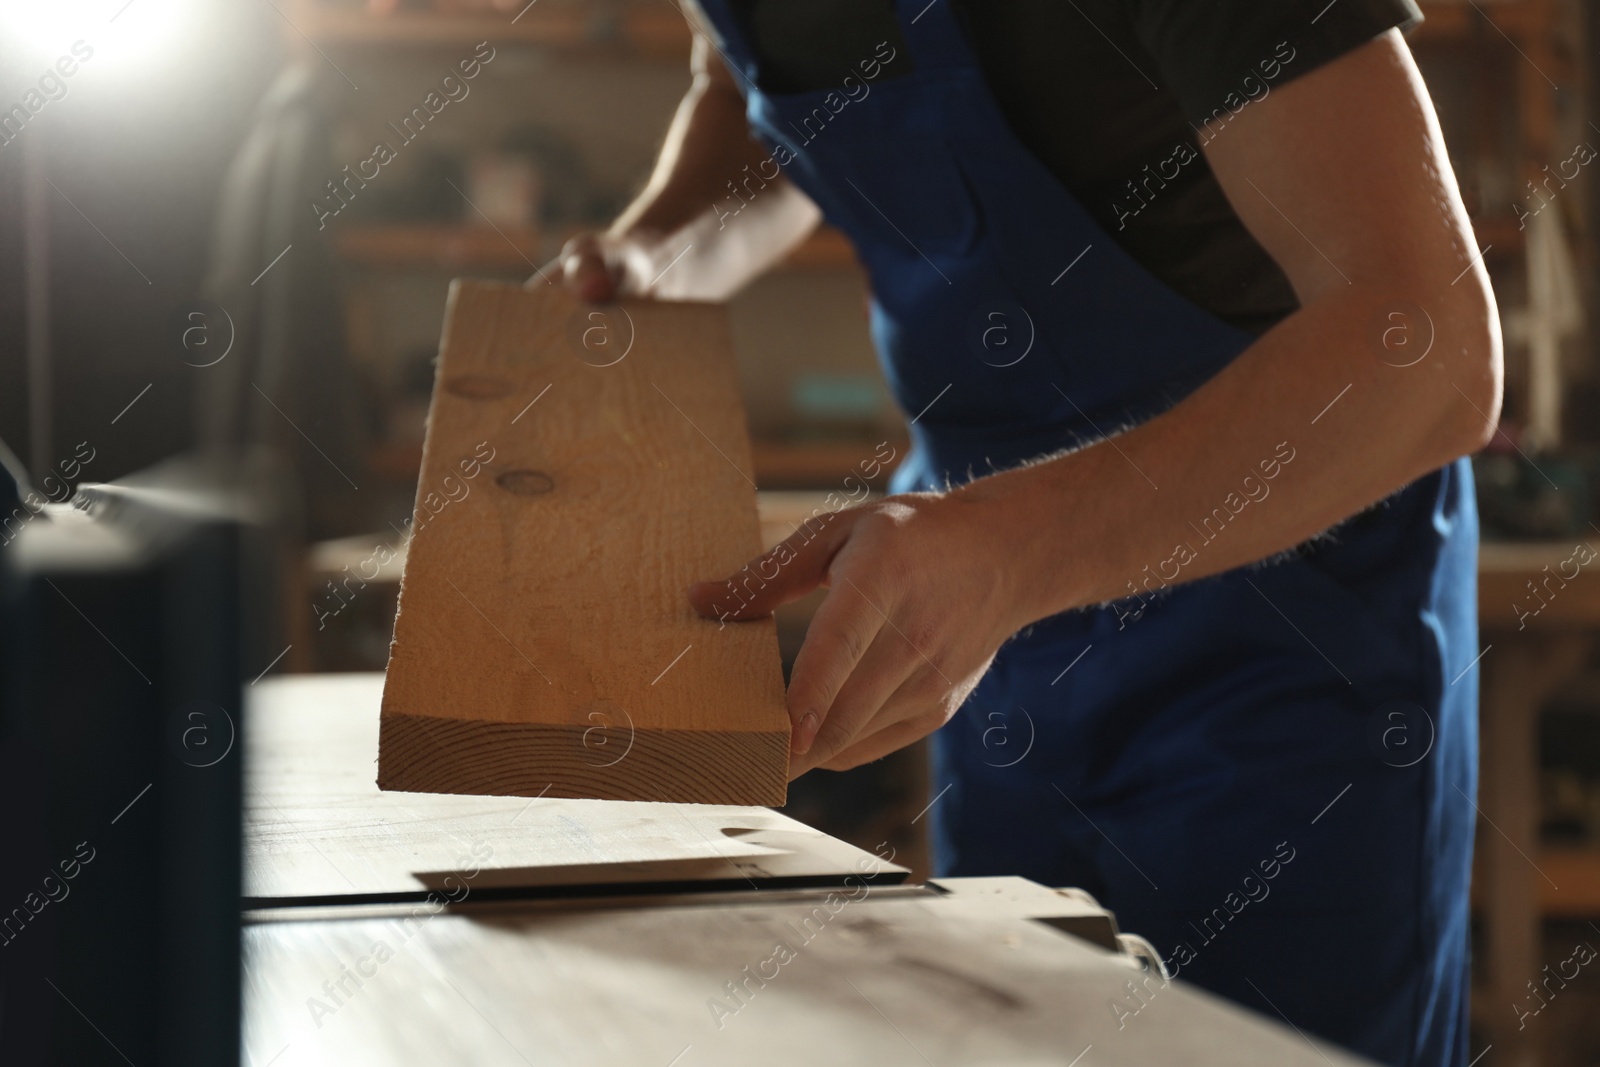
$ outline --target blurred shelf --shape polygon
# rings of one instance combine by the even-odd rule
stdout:
[[[864,498],[853,500],[842,500],[844,494],[838,494],[831,503],[828,499],[828,493],[820,490],[762,490],[757,493],[757,504],[763,551],[767,550],[794,534],[810,521],[812,530],[819,528],[818,520],[826,523],[828,514],[851,504],[864,502]],[[882,494],[874,493],[869,496],[876,499]]]
[[[1581,581],[1577,579],[1597,569],[1595,562],[1585,567],[1575,558],[1576,546],[1583,538],[1575,537],[1572,542],[1506,542],[1486,541],[1480,544],[1478,566],[1479,625],[1486,630],[1519,632],[1523,630],[1546,631],[1600,626],[1600,584],[1591,573]],[[1549,601],[1530,591],[1530,584],[1544,588]],[[1568,562],[1575,566],[1570,575],[1562,569]],[[1542,585],[1553,577],[1557,584],[1553,588]]]
[[[1570,541],[1534,541],[1484,540],[1479,544],[1479,575],[1532,574],[1539,573],[1543,567],[1555,565],[1573,554],[1577,544],[1587,541],[1583,534],[1575,534]]]
[[[604,5],[542,0],[520,12],[476,11],[397,12],[387,16],[373,16],[361,10],[331,10],[303,0],[295,5],[294,26],[311,41],[336,45],[470,45],[486,40],[494,44],[521,44],[571,50],[612,50],[650,57],[687,57],[691,36],[686,22],[675,6],[646,4]],[[1425,20],[1409,35],[1412,41],[1456,40],[1475,31],[1485,20],[1512,37],[1547,31],[1551,19],[1547,8],[1536,0],[1421,0]]]
[[[844,233],[830,226],[821,226],[788,255],[782,265],[787,268],[836,268],[857,265],[857,260],[853,247]]]
[[[861,440],[821,441],[796,443],[757,439],[752,442],[752,456],[757,484],[764,489],[815,489],[845,494],[848,490],[844,483],[846,478],[862,478],[860,464],[873,458],[877,441]],[[865,480],[872,489],[883,489],[896,463],[883,466],[876,478]],[[897,460],[905,455],[908,445],[903,437],[889,436],[889,443],[894,447]]]
[[[579,50],[615,50],[660,58],[687,56],[692,34],[676,6],[646,4],[603,5],[543,0],[520,11],[404,11],[377,17],[359,9],[333,10],[303,0],[294,6],[294,26],[313,42],[341,45],[468,45],[484,41]],[[1546,5],[1534,0],[1420,0],[1425,19],[1410,35],[1411,40],[1429,41],[1461,38],[1486,21],[1511,37],[1547,31],[1551,18]]]
[[[1542,850],[1538,865],[1549,881],[1540,878],[1540,909],[1546,917],[1591,919],[1600,916],[1600,850],[1564,848]]]
[[[878,441],[861,440],[791,443],[757,439],[751,443],[755,478],[763,489],[803,489],[838,492],[843,496],[851,490],[843,484],[847,477],[861,478],[860,464],[873,458]],[[381,479],[400,482],[415,480],[421,467],[422,449],[421,443],[385,442],[373,446],[368,453],[369,468]],[[881,490],[895,466],[891,463],[883,467],[876,478],[865,479],[871,488]],[[895,450],[896,461],[904,456],[908,446],[904,436],[890,435],[888,440]]]
[[[367,452],[368,467],[379,479],[391,482],[415,482],[420,472],[422,456],[422,443],[386,441],[373,445]]]
[[[1589,920],[1600,918],[1600,849],[1587,849],[1575,847],[1546,847],[1537,853],[1537,871],[1534,876],[1539,889],[1539,911],[1544,919],[1578,919]],[[1475,863],[1473,877],[1473,908],[1481,911],[1479,866]]]
[[[1547,5],[1537,0],[1420,0],[1419,6],[1426,18],[1407,38],[1413,42],[1454,39],[1470,34],[1487,19],[1493,26],[1482,28],[1491,31],[1493,27],[1512,37],[1549,31],[1551,19]]]
[[[494,269],[531,271],[541,264],[543,232],[534,228],[495,228],[452,224],[351,224],[334,228],[333,239],[336,252],[345,261],[371,267],[400,269],[422,267]]]
[[[544,231],[534,228],[500,228],[454,224],[351,224],[334,227],[333,241],[336,252],[345,261],[375,268],[408,269],[423,267],[509,271],[532,271],[535,264],[542,267],[547,259]],[[853,248],[841,232],[824,226],[813,233],[784,260],[785,268],[838,268],[856,264]]]
[[[1493,250],[1484,257],[1493,260],[1515,254],[1520,256],[1525,244],[1525,231],[1514,216],[1496,215],[1472,218],[1471,224],[1481,247],[1488,247]]]
[[[621,7],[544,0],[527,6],[521,13],[486,11],[397,12],[386,16],[374,16],[360,10],[331,10],[307,3],[297,4],[293,24],[311,43],[341,46],[471,46],[486,40],[493,45],[526,45],[576,51],[614,52],[648,58],[687,58],[692,35],[679,11],[671,5],[632,4]]]

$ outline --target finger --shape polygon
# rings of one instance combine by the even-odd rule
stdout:
[[[955,698],[959,694],[935,672],[924,668],[920,663],[892,695],[887,698],[871,722],[831,757],[825,758],[820,755],[821,741],[814,745],[811,755],[816,766],[832,770],[843,770],[880,757],[897,746],[885,748],[878,735],[885,733],[900,736],[902,723],[913,720],[933,722],[929,732],[948,720],[961,702]],[[840,762],[867,750],[877,753],[852,762]]]
[[[879,630],[872,645],[849,674],[825,713],[813,740],[802,752],[791,749],[790,774],[794,775],[824,764],[840,752],[899,718],[914,714],[916,707],[900,700],[898,708],[891,706],[892,700],[906,685],[920,664],[888,628]],[[855,594],[847,586],[830,595],[847,597]]]
[[[689,589],[690,603],[704,617],[738,621],[769,616],[777,607],[798,599],[823,584],[833,559],[846,540],[854,520],[849,510],[810,518],[796,533],[722,581],[695,582]]]
[[[793,669],[787,695],[787,703],[794,731],[791,749],[791,761],[809,751],[816,736],[822,728],[840,690],[872,646],[882,627],[883,618],[860,598],[836,589],[824,599],[812,620]]]
[[[941,711],[916,715],[890,724],[882,729],[858,739],[827,762],[817,765],[823,769],[835,771],[849,770],[889,755],[918,741],[939,729],[945,720]],[[798,775],[791,769],[791,780]]]
[[[618,278],[608,262],[600,237],[592,232],[573,237],[564,247],[561,256],[563,281],[572,292],[582,300],[593,303],[606,302],[615,298]]]

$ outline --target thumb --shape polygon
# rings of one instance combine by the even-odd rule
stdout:
[[[825,582],[832,560],[848,538],[857,513],[847,510],[827,513],[808,519],[797,532],[726,579],[693,583],[689,589],[689,599],[696,612],[707,618],[741,621],[769,616],[777,607],[797,600]]]
[[[617,294],[617,273],[610,264],[600,237],[593,233],[584,233],[573,238],[566,243],[559,258],[563,280],[570,291],[586,302],[595,303],[610,302]]]

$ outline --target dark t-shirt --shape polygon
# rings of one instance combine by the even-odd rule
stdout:
[[[955,4],[990,87],[1015,134],[1134,258],[1177,291],[1230,323],[1259,335],[1297,308],[1297,300],[1285,275],[1239,220],[1207,165],[1200,146],[1222,136],[1240,108],[1393,27],[1411,28],[1422,16],[1411,0],[935,0]],[[883,40],[897,43],[897,58],[880,76],[908,73],[912,61],[887,0],[729,0],[762,64],[763,91],[784,93],[836,87]]]

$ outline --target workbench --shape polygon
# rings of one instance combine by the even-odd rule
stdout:
[[[904,885],[905,868],[763,808],[387,793],[374,786],[381,675],[282,676],[249,687],[245,728],[245,1051],[252,1067],[315,1065],[561,1064],[660,1067],[767,1064],[1107,1065],[1158,1064],[1344,1067],[1365,1061],[1153,971],[1110,916],[1085,894],[1013,878],[946,879]]]

